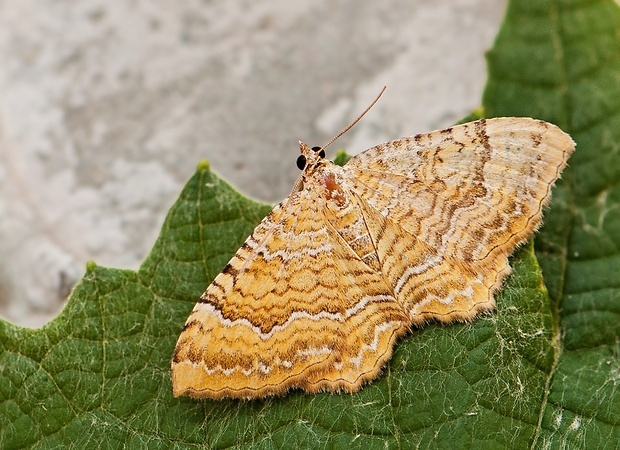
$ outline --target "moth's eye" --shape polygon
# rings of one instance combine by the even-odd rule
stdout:
[[[316,146],[311,149],[315,152],[319,152],[319,157],[324,158],[325,156],[325,151],[320,147]]]
[[[305,168],[306,164],[306,158],[304,155],[300,155],[297,159],[296,163],[299,170],[303,170]]]

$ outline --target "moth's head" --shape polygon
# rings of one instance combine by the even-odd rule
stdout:
[[[375,99],[355,120],[341,131],[322,147],[309,147],[301,141],[299,142],[301,155],[297,158],[297,166],[302,171],[302,175],[294,187],[293,192],[302,188],[302,179],[315,171],[315,169],[321,166],[326,167],[325,150],[328,146],[354,126],[372,107],[378,100],[386,89],[385,85],[377,97]]]
[[[342,186],[342,177],[341,168],[326,160],[324,147],[315,147],[311,148],[302,142],[300,142],[300,148],[301,154],[297,160],[297,166],[302,172],[293,190],[295,192],[302,190],[307,182],[315,194],[327,201],[335,208],[342,208],[347,202],[347,197]]]
[[[324,161],[325,157],[325,152],[323,147],[316,146],[311,148],[304,143],[300,141],[300,151],[301,153],[297,160],[297,167],[302,171],[306,170],[310,170],[318,165],[322,161]]]

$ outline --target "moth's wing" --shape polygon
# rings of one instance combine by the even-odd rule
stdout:
[[[391,295],[391,289],[380,275],[368,268],[324,219],[322,203],[305,190],[294,195],[273,210],[258,226],[221,273],[206,290],[189,317],[177,343],[172,363],[173,395],[189,395],[196,398],[253,397],[282,393],[292,387],[300,387],[310,392],[326,389],[355,391],[365,382],[375,377],[391,354],[395,339],[406,331],[408,319],[406,313]]]
[[[408,275],[395,279],[399,285],[414,285],[434,272],[441,277],[425,285],[426,294],[399,299],[419,305],[410,308],[413,322],[421,322],[428,318],[435,318],[446,322],[473,317],[478,309],[490,309],[494,304],[492,295],[509,272],[508,255],[541,224],[543,206],[548,202],[551,189],[575,146],[570,137],[552,124],[528,118],[500,118],[479,121],[389,142],[370,149],[350,159],[345,166],[348,181],[357,195],[406,235],[412,236],[425,245],[434,264],[408,269]],[[457,286],[451,286],[451,282],[461,278],[487,286],[486,300],[479,298],[469,304],[487,305],[439,316],[432,311],[443,309],[462,296]]]
[[[382,215],[359,196],[357,200],[364,218],[374,250],[374,254],[379,262],[381,275],[392,288],[393,295],[408,313],[410,324],[420,325],[430,320],[437,320],[443,322],[462,321],[471,319],[481,312],[489,310],[495,306],[493,295],[499,283],[498,279],[506,274],[500,272],[491,274],[482,270],[478,267],[464,264],[446,255],[439,255],[437,251],[403,229],[398,222]]]

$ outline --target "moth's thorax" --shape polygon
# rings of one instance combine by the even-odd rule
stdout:
[[[346,192],[347,188],[343,170],[342,168],[325,159],[325,153],[323,149],[319,147],[310,148],[305,144],[300,141],[300,149],[301,155],[298,160],[297,165],[302,170],[302,174],[298,183],[300,189],[312,189],[315,194],[326,202],[327,206],[336,210],[343,208],[349,204],[349,200]]]
[[[350,202],[349,195],[346,188],[346,183],[343,178],[341,168],[328,161],[324,161],[309,174],[306,183],[314,188],[315,192],[325,201],[327,206],[331,209],[337,210],[346,207]]]

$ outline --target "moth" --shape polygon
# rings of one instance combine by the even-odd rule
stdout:
[[[509,117],[481,120],[383,143],[354,156],[341,168],[325,158],[325,146],[311,148],[301,142],[297,164],[301,172],[290,195],[266,216],[200,298],[191,313],[176,345],[171,366],[173,393],[198,398],[253,398],[282,394],[294,387],[312,394],[321,391],[354,392],[376,377],[392,354],[396,341],[414,327],[430,321],[445,323],[470,320],[495,307],[494,295],[510,271],[508,256],[538,228],[552,189],[576,144],[556,126],[538,119]]]

